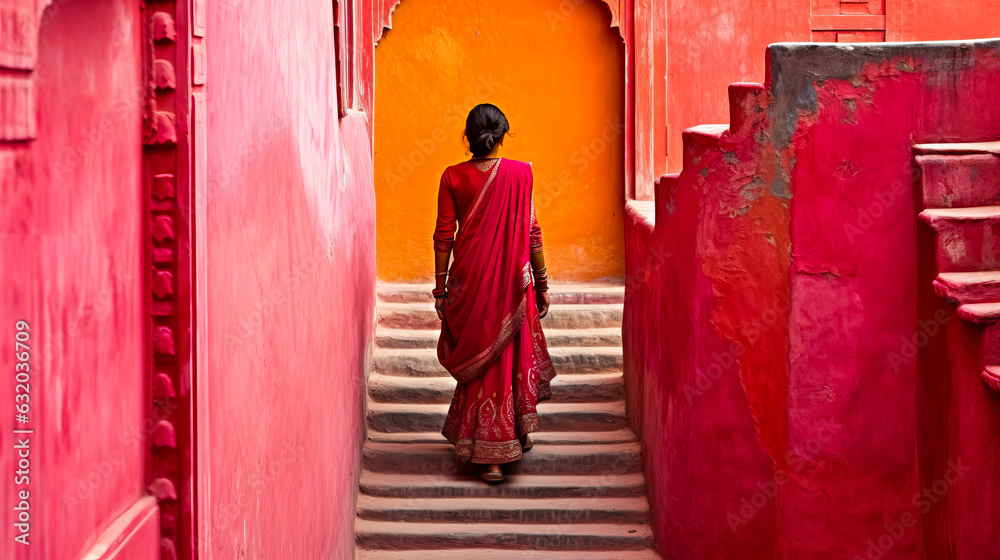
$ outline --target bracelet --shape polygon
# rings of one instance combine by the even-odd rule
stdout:
[[[548,278],[545,267],[534,274],[534,288],[536,292],[544,292],[548,291],[548,286],[547,282]]]
[[[432,293],[435,299],[440,299],[446,297],[446,288],[436,288],[432,290]]]
[[[448,274],[448,272],[446,271],[444,272],[435,272],[434,276],[444,276]]]
[[[538,276],[543,276],[547,274],[547,266],[545,267],[540,268],[542,269],[534,270],[533,269],[532,274],[537,277]]]

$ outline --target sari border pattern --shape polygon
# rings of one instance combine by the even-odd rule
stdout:
[[[456,455],[459,459],[480,464],[491,464],[509,462],[522,458],[522,448],[518,439],[499,442],[495,442],[467,439],[461,439],[455,444]]]
[[[473,217],[480,204],[489,188],[493,183],[499,169],[502,158],[498,158],[496,163],[493,165],[492,170],[483,186],[480,190],[473,204],[465,215],[459,221],[460,224],[464,224]],[[459,234],[461,234],[461,227],[459,230]]]
[[[519,329],[526,316],[527,296],[526,292],[522,297],[519,305],[516,310],[506,317],[503,322],[497,338],[492,345],[467,362],[468,363],[458,367],[451,373],[458,383],[468,383],[481,375],[503,350]]]

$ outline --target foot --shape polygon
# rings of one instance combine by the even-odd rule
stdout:
[[[500,464],[490,464],[488,468],[480,473],[480,477],[485,481],[493,483],[498,483],[503,481],[503,476]]]
[[[533,445],[533,442],[527,434],[523,434],[525,435],[519,436],[520,444],[521,444],[522,452],[525,452],[531,449]]]

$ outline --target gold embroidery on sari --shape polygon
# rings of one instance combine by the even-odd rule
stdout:
[[[525,293],[518,307],[504,319],[497,338],[492,345],[468,361],[455,369],[452,375],[459,383],[467,383],[477,378],[492,362],[506,346],[524,321],[526,314],[527,294]]]
[[[474,202],[466,213],[459,222],[461,224],[466,224],[474,215],[489,188],[492,184],[497,174],[500,164],[501,158],[498,158],[488,178],[479,192]],[[461,235],[462,231],[460,227],[458,235]]]

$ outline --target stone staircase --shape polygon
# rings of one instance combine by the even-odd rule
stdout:
[[[621,334],[624,288],[615,284],[551,286],[551,309],[543,324],[558,375],[552,382],[553,398],[538,405],[540,431],[531,434],[535,446],[518,462],[504,466],[505,482],[494,486],[477,479],[478,466],[455,461],[453,446],[439,433],[456,383],[438,363],[435,350],[440,324],[434,311],[430,285],[383,285],[379,286],[378,326],[368,391],[368,440],[365,445],[356,520],[357,557],[363,559],[440,559],[477,557],[597,559],[616,558],[660,558],[653,546],[639,445],[625,418]]]
[[[919,215],[937,234],[936,258],[938,274],[934,282],[935,293],[956,305],[959,316],[967,322],[987,327],[1000,321],[1000,141],[971,143],[919,144],[914,147],[917,164],[921,171],[924,210]],[[983,380],[995,390],[1000,391],[1000,364],[987,365],[983,372]]]

